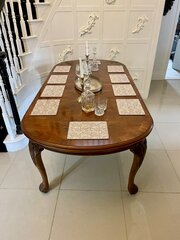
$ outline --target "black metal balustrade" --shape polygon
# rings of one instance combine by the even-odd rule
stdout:
[[[4,5],[5,1],[6,0],[1,0],[0,3],[0,13]]]
[[[0,74],[2,78],[7,95],[10,103],[13,115],[14,121],[16,125],[16,133],[18,134],[22,134],[22,132],[20,124],[20,119],[17,108],[15,101],[10,84],[5,62],[4,60],[6,57],[6,53],[1,51],[0,54]]]
[[[22,39],[24,36],[24,38],[32,35],[31,30],[29,24],[29,20],[34,20],[38,18],[36,10],[36,3],[45,3],[45,0],[38,0],[40,1],[32,0],[24,0],[12,1],[0,0],[0,13],[1,11],[0,20],[1,20],[0,25],[0,73],[4,86],[8,100],[10,104],[13,116],[16,127],[16,134],[22,134],[20,123],[20,119],[16,104],[13,93],[18,89],[19,85],[14,83],[16,83],[16,76],[14,79],[14,68],[18,77],[19,77],[19,72],[24,69],[23,62],[21,58],[24,52],[25,54],[28,50]],[[13,80],[13,85],[12,81]]]

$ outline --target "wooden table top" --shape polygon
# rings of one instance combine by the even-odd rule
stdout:
[[[128,149],[135,144],[146,138],[152,129],[153,121],[131,77],[125,65],[118,62],[105,60],[101,60],[101,64],[99,66],[99,71],[93,72],[93,76],[97,77],[103,84],[102,94],[108,98],[108,106],[104,116],[96,116],[93,112],[87,114],[81,110],[81,104],[76,101],[80,93],[75,87],[74,83],[76,78],[75,71],[75,67],[78,61],[70,61],[64,62],[55,66],[50,73],[47,80],[42,87],[23,118],[21,124],[24,134],[33,142],[47,149],[63,153],[79,155],[98,155],[111,153],[121,151]],[[68,74],[68,76],[63,95],[61,98],[57,114],[50,116],[40,115],[42,116],[34,115],[30,115],[36,103],[44,89],[52,73],[55,74]],[[67,139],[68,127],[70,121],[107,121],[109,135],[109,139],[85,140],[71,140]],[[119,65],[123,66],[125,72],[137,96],[131,96],[115,97],[113,92],[112,85],[107,68],[108,65]],[[139,99],[146,115],[129,115],[125,116],[119,115],[116,102],[115,101],[120,98],[126,99],[133,98]],[[71,66],[69,73],[53,73],[53,69],[60,65],[67,65]],[[54,99],[60,99],[59,97]]]

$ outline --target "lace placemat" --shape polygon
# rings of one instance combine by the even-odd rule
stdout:
[[[53,74],[55,75],[51,75],[47,83],[48,84],[65,84],[67,80],[68,75],[57,75]]]
[[[72,66],[56,66],[53,72],[69,72],[71,67]]]
[[[132,84],[112,84],[113,91],[115,96],[135,96],[136,94],[132,86],[130,85]]]
[[[55,115],[57,114],[58,106],[59,108],[60,99],[38,99],[31,113],[31,115]]]
[[[70,122],[68,132],[67,139],[104,139],[108,139],[109,137],[107,123],[106,121],[84,121],[78,122],[80,121],[76,121],[74,122]]]
[[[129,81],[129,80],[126,74],[109,74],[111,82],[112,83],[128,83]]]
[[[62,97],[65,86],[66,85],[57,85],[59,86],[55,85],[51,86],[52,85],[47,85],[44,89],[41,95],[41,97]]]
[[[123,66],[115,65],[111,65],[113,66],[108,66],[108,72],[124,72],[124,70]]]
[[[122,115],[145,115],[145,113],[139,100],[137,99],[116,99],[117,106],[119,114]]]

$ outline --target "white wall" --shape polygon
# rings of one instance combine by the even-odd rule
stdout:
[[[167,14],[166,16],[163,16],[161,26],[157,49],[154,66],[152,78],[154,80],[158,80],[165,79],[165,76],[167,68],[169,58],[172,46],[178,18],[180,10],[180,2],[179,0],[175,0],[174,4],[172,8]]]
[[[116,0],[112,1],[102,0],[57,0],[53,2],[53,6],[47,20],[45,26],[42,30],[40,40],[35,57],[33,62],[40,74],[44,76],[48,73],[54,64],[58,63],[58,56],[64,52],[69,45],[72,49],[72,54],[68,54],[66,57],[67,60],[76,59],[80,56],[84,57],[85,41],[88,40],[91,54],[92,54],[92,49],[95,45],[97,48],[97,54],[99,58],[110,59],[110,52],[113,50],[118,51],[115,60],[125,63],[134,79],[137,86],[145,99],[148,95],[155,55],[163,9],[164,0]],[[82,36],[80,36],[79,32],[82,27],[85,27],[88,21],[89,17],[92,13],[97,15],[98,18],[90,31]]]

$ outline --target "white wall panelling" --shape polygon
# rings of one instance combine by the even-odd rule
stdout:
[[[152,7],[155,8],[158,1],[156,0],[131,0],[130,3],[131,1],[131,6],[137,8],[138,7],[145,8],[150,7],[148,8]],[[163,8],[163,3],[162,6]]]
[[[113,48],[120,52],[115,56],[115,60],[125,63],[132,72],[138,75],[137,85],[145,99],[148,95],[157,43],[162,15],[164,0],[117,0],[113,1],[101,0],[55,0],[40,35],[40,39],[34,59],[34,63],[37,64],[38,71],[43,75],[58,61],[59,56],[69,44],[73,50],[72,54],[68,54],[67,59],[76,59],[80,56],[84,57],[85,49],[85,41],[88,40],[90,53],[92,58],[92,50],[95,45],[97,48],[97,57],[100,58],[111,59],[110,52]],[[136,33],[132,31],[137,28],[138,19],[145,17],[147,20],[141,30]],[[94,16],[99,16],[93,23],[88,26],[88,21],[90,16]],[[88,31],[84,34],[80,33],[83,28]],[[85,29],[87,25],[89,28]]]
[[[114,11],[110,10],[112,11],[104,11],[103,20],[103,40],[108,40],[112,41],[117,40],[124,40],[125,38],[125,30],[126,26],[127,14],[125,11]]]

